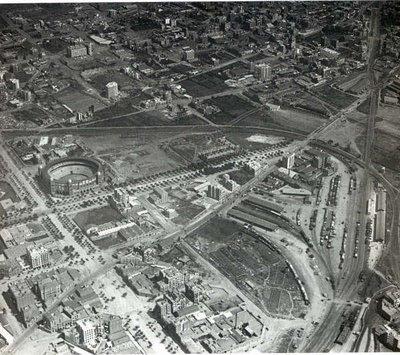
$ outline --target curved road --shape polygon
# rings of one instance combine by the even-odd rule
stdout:
[[[321,323],[312,336],[306,349],[308,351],[321,351],[323,347],[328,347],[333,342],[336,335],[332,330],[332,325],[341,322],[340,315],[343,304],[338,304],[333,302],[325,317],[325,321]],[[388,196],[393,206],[393,213],[395,221],[392,225],[393,227],[389,244],[391,247],[391,253],[399,254],[398,227],[399,209],[398,192],[387,179],[373,168],[370,171],[371,176],[381,182],[388,192]],[[266,133],[300,139],[307,139],[307,136],[303,134],[285,130],[267,128],[255,126],[245,126],[241,127],[231,126],[218,126],[218,128],[228,132],[251,133]],[[326,142],[312,141],[311,138],[308,142],[328,152],[344,157],[364,168],[366,163],[359,158],[337,147],[333,147],[326,144]],[[155,131],[166,132],[173,132],[180,131],[184,128],[193,132],[193,130],[199,130],[208,132],[216,129],[211,127],[187,126],[182,127],[160,127]],[[359,274],[355,272],[352,276],[352,283],[348,279],[346,284],[354,285],[341,296],[347,295],[352,296],[357,290],[357,286],[354,280]],[[352,262],[355,270],[362,270],[364,263],[360,257],[356,262]],[[394,271],[400,266],[400,260],[391,257],[391,265]],[[149,132],[149,134],[154,134],[154,127],[148,127],[140,129],[143,132]],[[127,128],[113,128],[112,131],[117,132],[126,132]],[[51,129],[54,131],[71,132],[71,129]],[[82,128],[76,131],[81,133],[87,130]],[[104,129],[95,129],[95,131],[104,131]],[[14,133],[21,134],[20,130]],[[92,128],[87,131],[93,131]]]

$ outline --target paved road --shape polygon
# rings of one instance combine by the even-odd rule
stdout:
[[[214,216],[218,212],[216,211],[203,217],[203,221],[196,221],[190,228],[186,229],[186,233],[189,233],[200,225]],[[360,159],[354,157],[348,153],[342,151],[338,148],[331,148],[334,152],[339,153],[347,157],[360,164],[360,165],[364,165],[364,161],[360,161]],[[266,129],[258,127],[240,127],[240,129],[245,131],[252,130],[259,132],[268,132],[272,130]],[[14,346],[15,347],[22,342],[24,337],[28,336],[34,331],[29,329],[22,335],[22,336],[18,338],[18,342],[15,343]],[[96,277],[97,274],[102,274],[100,269],[96,274],[91,276],[91,279]],[[381,177],[381,175],[376,172],[375,173],[372,169],[372,173],[377,177]],[[279,129],[279,133],[283,135],[285,132]],[[387,182],[384,180],[382,180],[383,184],[387,186]],[[234,201],[238,196],[234,196],[234,197],[230,202]],[[319,331],[317,331],[314,337],[318,337]],[[292,136],[293,132],[287,131],[287,133]],[[234,127],[233,130],[238,130],[238,127]],[[327,319],[330,319],[331,322],[332,320],[328,315]],[[253,183],[257,183],[254,180]],[[336,311],[331,311],[334,313]],[[326,148],[326,146],[322,148]],[[254,185],[249,185],[252,186]],[[314,348],[317,349],[319,348]]]
[[[11,345],[7,347],[7,352],[12,353],[16,351],[23,342],[29,338],[38,327],[38,323],[40,323],[46,316],[51,314],[59,305],[60,302],[69,296],[79,287],[83,285],[87,285],[89,283],[93,280],[104,274],[113,268],[117,263],[117,261],[110,263],[103,266],[91,274],[80,281],[74,283],[61,294],[52,304],[41,316],[33,326],[29,327],[21,334],[17,337]]]
[[[324,131],[332,127],[340,117],[339,114],[336,118],[335,115],[324,127],[313,132],[307,137],[306,136],[301,145],[293,147],[297,150],[300,149]],[[271,131],[283,135],[288,134],[292,136],[302,136],[291,132],[280,130],[273,130],[265,129],[258,127],[235,127],[236,130],[239,129],[244,131],[252,129],[259,132],[262,131],[266,132]],[[327,341],[327,337],[332,337],[332,335],[326,335],[326,328],[320,326],[321,330],[317,330],[313,338],[314,339],[319,337],[319,342],[322,343],[321,339],[325,339],[322,341]],[[334,323],[340,320],[337,316],[336,318],[337,309],[335,308],[334,310],[329,312],[327,318],[328,324],[332,325]],[[386,181],[375,172],[371,169],[371,174],[377,177],[377,176],[383,181],[385,186]],[[162,129],[172,130],[180,128],[176,127],[173,128],[169,127],[167,128],[163,127]],[[25,336],[29,336],[31,330],[28,329],[25,334]],[[349,107],[341,113],[346,113],[346,110],[354,108]],[[20,337],[14,346],[17,346],[20,341]],[[316,340],[312,340],[309,344],[314,344]],[[358,161],[359,165],[364,165],[365,161],[361,163]],[[228,127],[220,126],[220,128],[231,128],[233,127]],[[314,349],[320,350],[317,345]],[[357,160],[352,157],[352,160],[357,162]],[[338,153],[345,155],[341,151]],[[336,316],[331,317],[332,313]],[[325,336],[321,336],[322,333]],[[397,243],[398,246],[398,242],[393,242]],[[198,226],[194,226],[195,228]]]

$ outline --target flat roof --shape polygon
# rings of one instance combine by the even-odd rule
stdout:
[[[233,217],[246,222],[254,224],[258,226],[272,231],[277,230],[278,226],[274,224],[257,217],[251,215],[247,213],[240,211],[236,209],[231,209],[228,213],[229,216]]]
[[[268,209],[270,209],[279,213],[281,213],[284,209],[283,207],[275,203],[269,201],[259,196],[253,195],[252,193],[246,200],[245,198],[245,202],[247,202],[264,207]]]

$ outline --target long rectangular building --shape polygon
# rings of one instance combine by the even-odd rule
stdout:
[[[378,211],[376,215],[375,224],[374,223],[375,229],[374,240],[377,241],[383,241],[385,240],[386,232],[386,212],[384,211]]]
[[[236,209],[232,209],[228,212],[228,216],[230,216],[238,219],[247,223],[253,224],[254,225],[265,229],[270,231],[274,231],[279,228],[278,227],[278,226],[262,219],[249,214]]]
[[[244,201],[247,203],[262,207],[266,209],[271,210],[278,213],[282,213],[284,209],[283,207],[277,204],[271,202],[261,197],[252,194]]]
[[[376,211],[385,211],[386,209],[386,190],[383,190],[383,189],[378,192],[377,196]]]

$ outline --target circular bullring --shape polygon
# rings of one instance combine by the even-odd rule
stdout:
[[[39,167],[39,177],[46,188],[52,195],[71,195],[77,192],[86,190],[102,182],[103,174],[101,163],[95,159],[84,157],[73,157],[71,158],[64,158],[55,160],[51,162],[44,167]]]

